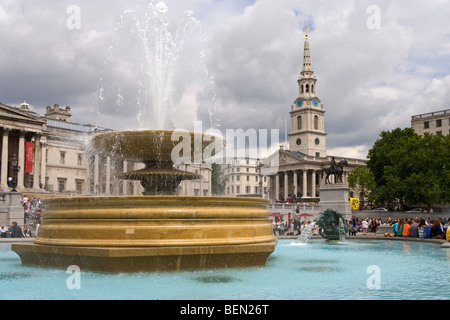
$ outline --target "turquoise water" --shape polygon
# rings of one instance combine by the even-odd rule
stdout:
[[[270,257],[266,266],[260,267],[198,271],[108,274],[80,270],[78,283],[73,281],[73,274],[62,270],[22,265],[19,257],[11,250],[11,244],[0,244],[0,287],[5,288],[16,288],[12,290],[0,290],[0,300],[33,299],[84,300],[97,299],[108,300],[112,299],[179,300],[344,300],[352,299],[363,300],[405,299],[412,300],[442,299],[447,301],[450,296],[450,250],[441,248],[436,244],[382,240],[347,240],[342,244],[327,244],[322,240],[311,240],[305,245],[298,245],[289,240],[280,240],[275,251]]]

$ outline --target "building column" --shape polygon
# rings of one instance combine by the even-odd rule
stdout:
[[[33,174],[33,189],[39,189],[41,165],[40,164],[41,158],[42,160],[41,151],[40,136],[36,135],[34,146],[35,148],[34,153]]]
[[[21,190],[25,189],[24,188],[24,181],[25,161],[25,133],[24,131],[20,131],[19,136],[18,157],[18,166],[20,166],[20,169],[18,173],[17,182],[17,188]]]
[[[294,170],[293,172],[293,176],[294,192],[294,197],[297,197],[298,191],[298,175],[297,170]]]
[[[99,156],[97,153],[94,157],[94,194],[97,195],[100,193],[99,176]]]
[[[284,174],[284,200],[286,201],[287,198],[289,194],[289,190],[288,177],[288,171],[285,171]]]
[[[122,191],[123,195],[128,195],[128,185],[127,180],[123,179],[122,180]],[[127,171],[128,163],[127,161],[123,161],[123,173],[126,173]]]
[[[105,193],[106,195],[110,195],[111,187],[111,159],[108,155],[106,158],[106,168],[105,185]]]
[[[279,174],[278,171],[275,175],[275,200],[279,200],[279,194],[280,192],[279,187],[280,185]]]
[[[307,197],[307,171],[305,168],[303,171],[303,186],[302,195],[303,197]]]
[[[312,172],[312,176],[311,178],[312,182],[311,189],[311,196],[314,197],[316,196],[316,172],[314,169]]]
[[[1,170],[1,185],[2,189],[7,188],[7,184],[8,164],[8,151],[9,133],[9,129],[4,128],[3,131],[2,143]]]
[[[41,159],[40,166],[41,164],[40,175],[40,182],[45,189],[46,187],[46,152],[47,154],[46,140],[45,140],[41,138],[40,140],[41,146]]]

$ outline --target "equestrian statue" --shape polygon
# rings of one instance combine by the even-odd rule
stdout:
[[[331,181],[329,179],[330,175],[334,175],[335,179],[334,178],[335,183],[342,183],[343,181],[343,176],[344,168],[343,170],[344,165],[348,167],[348,163],[346,159],[342,160],[338,163],[336,163],[335,157],[332,157],[331,164],[329,168],[324,168],[322,171],[322,177],[323,179],[323,174],[326,173],[325,183],[330,185]]]

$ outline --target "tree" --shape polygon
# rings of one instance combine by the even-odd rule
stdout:
[[[363,167],[358,167],[351,171],[348,177],[348,183],[350,188],[354,189],[358,189],[359,193],[359,197],[363,206],[364,206],[364,199],[369,198],[369,200],[372,200],[371,193],[376,187],[374,175],[367,166],[361,166]]]
[[[376,186],[371,196],[378,202],[392,203],[398,200],[401,204],[408,203],[414,204],[419,203],[426,203],[429,210],[434,203],[449,202],[450,186],[449,188],[450,147],[449,136],[425,134],[423,137],[415,133],[411,128],[402,129],[398,128],[390,132],[382,132],[379,139],[369,151],[367,166],[373,174]]]

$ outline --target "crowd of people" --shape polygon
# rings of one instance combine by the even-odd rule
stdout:
[[[396,219],[391,219],[387,222],[392,228],[392,232],[385,233],[385,236],[394,237],[409,237],[422,238],[441,239],[445,239],[450,241],[450,227],[449,229],[450,220],[439,218],[430,219],[421,218],[417,218],[411,219],[412,218],[406,219],[401,218],[394,220]]]
[[[383,222],[382,219],[368,218],[358,218],[354,217],[348,221],[348,236],[356,236],[358,232],[364,234],[373,233],[377,233],[378,228],[382,225],[392,226],[392,232],[385,233],[384,236],[389,237],[411,237],[420,238],[443,239],[450,241],[450,219],[444,218],[429,219],[422,218],[394,219],[390,218]],[[285,236],[300,236],[301,232],[310,221],[306,221],[301,222],[299,218],[295,218],[288,221],[281,219],[277,219],[277,221],[271,220],[274,235]]]
[[[16,222],[18,221],[13,221],[9,226],[1,225],[0,230],[0,238],[21,238],[36,237],[40,223],[41,216],[42,210],[42,204],[39,198],[34,197],[30,199],[25,195],[22,199],[22,205],[24,212],[24,224],[23,228]],[[34,232],[30,229],[26,222],[31,220],[34,225]]]

